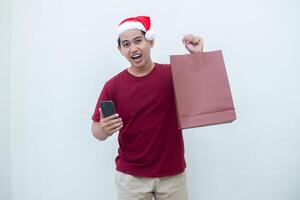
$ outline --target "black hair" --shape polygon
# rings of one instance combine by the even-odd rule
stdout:
[[[121,45],[120,36],[118,39],[118,47],[122,46]],[[140,30],[145,37],[146,32],[142,30]]]

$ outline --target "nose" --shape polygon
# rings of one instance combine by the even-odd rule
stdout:
[[[137,46],[134,44],[133,43],[130,47],[130,52],[133,52],[137,51]]]

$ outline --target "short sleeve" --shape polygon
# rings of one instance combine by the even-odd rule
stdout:
[[[100,102],[104,100],[112,100],[113,94],[112,96],[113,92],[112,90],[111,83],[109,82],[107,82],[102,89],[102,91],[101,91],[96,104],[95,107],[94,112],[92,116],[93,117],[91,117],[94,122],[99,122],[101,117],[100,116],[100,112],[99,110],[100,106]]]

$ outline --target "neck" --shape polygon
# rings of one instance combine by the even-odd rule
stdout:
[[[151,59],[149,62],[147,62],[144,66],[138,67],[135,66],[131,66],[127,69],[129,73],[130,73],[135,76],[139,77],[144,76],[150,73],[154,67],[155,65],[152,61]]]

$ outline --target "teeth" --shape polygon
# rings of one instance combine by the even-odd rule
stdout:
[[[130,57],[134,58],[137,58],[141,56],[141,54],[137,54]]]

